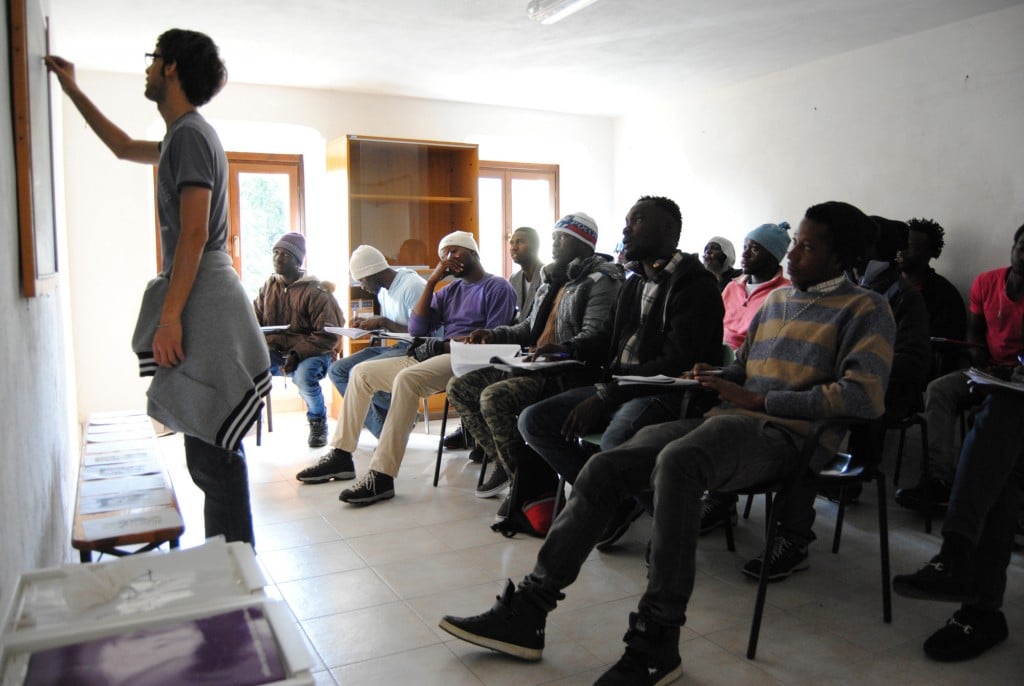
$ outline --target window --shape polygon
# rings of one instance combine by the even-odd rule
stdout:
[[[228,152],[229,182],[228,187],[229,225],[228,250],[245,289],[251,298],[255,298],[260,287],[273,271],[272,258],[273,245],[282,234],[289,232],[305,233],[302,167],[302,155],[235,153]]]
[[[480,161],[479,169],[480,246],[485,268],[492,273],[500,273],[507,279],[514,269],[507,248],[507,238],[517,226],[530,226],[536,229],[541,237],[539,256],[542,263],[550,262],[550,229],[559,217],[558,165]]]
[[[260,287],[273,271],[272,260],[273,245],[282,234],[289,232],[305,233],[303,191],[302,155],[295,155],[228,152],[228,252],[250,298],[255,298]],[[157,264],[159,270],[160,260],[159,225],[157,228]]]

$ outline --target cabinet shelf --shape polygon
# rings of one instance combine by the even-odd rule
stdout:
[[[412,195],[375,194],[367,193],[350,193],[349,198],[374,202],[390,202],[403,203],[407,202],[428,203],[467,204],[475,202],[475,198],[466,196],[434,196]]]

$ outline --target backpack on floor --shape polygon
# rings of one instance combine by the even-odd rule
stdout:
[[[514,537],[518,532],[543,539],[550,528],[554,514],[555,494],[558,483],[558,476],[543,459],[532,450],[527,448],[517,455],[516,468],[510,491],[508,513],[504,520],[494,523],[491,528],[507,537]]]

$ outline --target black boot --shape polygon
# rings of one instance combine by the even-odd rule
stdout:
[[[326,418],[309,419],[308,447],[315,448],[326,446],[327,441],[327,425]]]
[[[680,627],[660,625],[641,617],[638,613],[629,613],[629,628],[623,639],[626,644],[626,649],[622,658],[595,682],[595,686],[661,686],[675,681],[682,673],[681,661],[678,650]]]
[[[494,606],[485,613],[471,617],[444,616],[439,625],[441,629],[456,637],[473,644],[526,660],[540,660],[544,646],[544,633],[547,612],[528,599],[522,591],[517,591],[510,579]]]

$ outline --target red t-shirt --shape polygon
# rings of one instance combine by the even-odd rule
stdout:
[[[986,341],[992,363],[1005,366],[1017,364],[1017,354],[1024,351],[1024,339],[1022,335],[1024,324],[1024,298],[1019,302],[1011,301],[1006,294],[1006,279],[1009,267],[992,270],[981,274],[973,282],[970,292],[969,307],[971,314],[984,316],[986,324]]]

